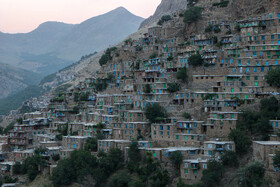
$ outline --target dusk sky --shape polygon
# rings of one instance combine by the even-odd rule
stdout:
[[[57,21],[76,24],[81,22],[89,18],[105,13],[118,7],[123,6],[135,15],[140,16],[146,18],[153,14],[156,9],[156,7],[160,4],[161,0],[0,0],[0,31],[10,33],[24,33],[32,31],[42,23],[48,21]]]

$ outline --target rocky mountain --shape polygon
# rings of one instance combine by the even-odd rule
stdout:
[[[47,75],[65,67],[80,59],[81,56],[105,49],[105,48],[118,42],[125,38],[128,35],[136,31],[143,20],[143,18],[134,15],[122,7],[121,7],[102,15],[91,18],[79,24],[74,25],[56,22],[47,22],[42,24],[32,32],[24,34],[12,34],[0,33],[0,60],[9,64],[18,67],[40,73],[40,74]]]
[[[157,8],[154,14],[145,20],[141,23],[140,28],[146,27],[158,21],[162,16],[171,14],[172,13],[178,10],[182,10],[186,9],[187,6],[190,2],[190,0],[162,0],[162,1],[158,7]],[[196,2],[195,0],[192,1]]]
[[[0,63],[0,99],[5,97],[14,92],[16,92],[25,88],[30,85],[32,85],[37,84],[42,77],[39,74],[22,69],[11,66],[7,64]]]

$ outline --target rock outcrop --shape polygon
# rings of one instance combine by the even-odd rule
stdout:
[[[178,10],[182,10],[186,9],[186,8],[188,4],[188,0],[162,0],[161,4],[158,6],[153,16],[150,17],[145,20],[141,23],[140,28],[146,27],[158,21],[163,15],[167,15],[172,13]]]

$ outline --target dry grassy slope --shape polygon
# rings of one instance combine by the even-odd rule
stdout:
[[[65,83],[66,84],[72,84],[72,87],[78,85],[80,81],[82,81],[86,78],[92,76],[95,72],[100,70],[99,60],[102,55],[104,52],[103,50],[95,55],[84,60],[80,63],[74,66],[68,70],[66,71],[71,71],[75,72],[75,78]],[[124,41],[129,38],[133,39],[134,40],[138,39],[148,30],[145,28],[141,29],[140,29],[136,32],[128,36]],[[123,41],[114,46],[118,47],[122,45],[123,43]]]

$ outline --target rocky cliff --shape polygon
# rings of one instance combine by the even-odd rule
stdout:
[[[163,15],[167,15],[172,13],[178,10],[182,10],[186,9],[186,8],[188,4],[188,0],[162,0],[161,4],[158,6],[153,16],[150,17],[145,20],[141,23],[140,28],[146,27],[158,21]]]

